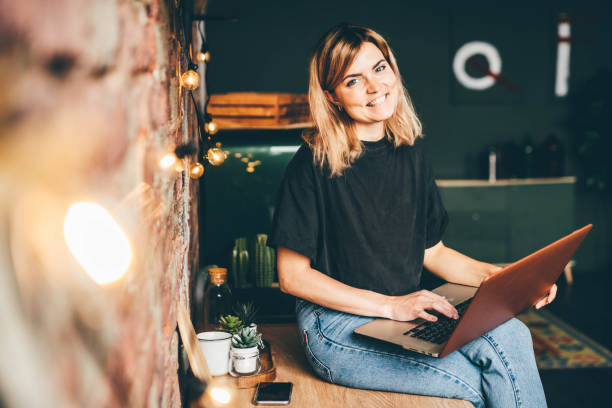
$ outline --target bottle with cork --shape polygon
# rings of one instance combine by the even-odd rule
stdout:
[[[231,314],[232,304],[232,294],[229,286],[227,282],[227,268],[213,267],[209,269],[209,279],[204,297],[204,330],[207,331],[217,330],[219,326],[219,318],[224,315]]]

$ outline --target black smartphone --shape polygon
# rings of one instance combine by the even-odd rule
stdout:
[[[254,396],[253,403],[257,405],[285,405],[289,404],[291,397],[293,384],[290,382],[260,382],[258,385]]]

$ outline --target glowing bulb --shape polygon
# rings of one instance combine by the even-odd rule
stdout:
[[[238,158],[239,158],[243,155],[240,153],[235,153],[235,157]]]
[[[203,63],[208,62],[209,62],[210,58],[210,52],[206,51],[206,52],[199,51],[196,55],[197,60]]]
[[[205,126],[207,133],[211,134],[212,135],[216,134],[218,131],[218,127],[215,122],[212,121],[207,123],[206,122]]]
[[[218,387],[214,387],[208,391],[212,399],[219,403],[226,404],[230,401],[230,393],[224,388]]]
[[[203,175],[204,171],[204,166],[200,163],[196,163],[191,166],[190,171],[190,177],[195,179],[199,178]]]
[[[245,163],[248,163],[249,162],[249,158],[248,157],[245,157],[241,158],[241,161]]]
[[[101,285],[109,284],[122,278],[126,272],[132,260],[132,251],[130,243],[125,233],[107,210],[94,202],[78,202],[71,205],[67,212],[64,222],[64,235],[66,243],[70,251],[77,261],[85,270],[94,281]]]
[[[165,169],[167,169],[177,162],[177,157],[173,152],[171,153],[167,153],[160,161],[160,166]]]
[[[198,74],[194,71],[193,70],[189,70],[182,74],[182,75],[180,80],[181,86],[188,90],[193,90],[197,88],[199,86],[200,82],[200,78]]]
[[[219,141],[220,142],[216,142],[215,146],[220,148],[221,146],[222,148],[222,143]]]
[[[207,158],[208,160],[211,164],[216,166],[221,164],[225,161],[226,157],[224,152],[221,150],[217,148],[212,148],[208,150],[207,154]]]
[[[255,171],[254,167],[250,167],[250,166],[246,168],[246,171],[249,173],[253,173]]]

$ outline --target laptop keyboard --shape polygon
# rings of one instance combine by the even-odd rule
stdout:
[[[434,315],[439,319],[435,322],[425,322],[402,334],[406,335],[438,344],[446,342],[457,325],[460,319],[455,320],[437,312],[438,311],[428,310],[427,312]],[[460,317],[464,314],[466,310],[473,298],[471,298],[455,306],[456,309]]]

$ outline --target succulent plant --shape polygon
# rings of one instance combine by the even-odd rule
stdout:
[[[263,347],[263,343],[261,338],[261,334],[257,333],[257,329],[250,327],[244,327],[237,333],[233,335],[232,340],[232,346],[235,348],[249,348],[257,346]]]
[[[234,307],[233,311],[237,317],[241,320],[244,327],[249,327],[255,320],[257,314],[260,309],[254,305],[253,302],[249,302],[245,303],[237,302]]]
[[[223,330],[228,332],[232,334],[232,335],[240,332],[243,327],[243,322],[236,316],[230,315],[226,315],[219,318],[219,323],[223,329]]]

